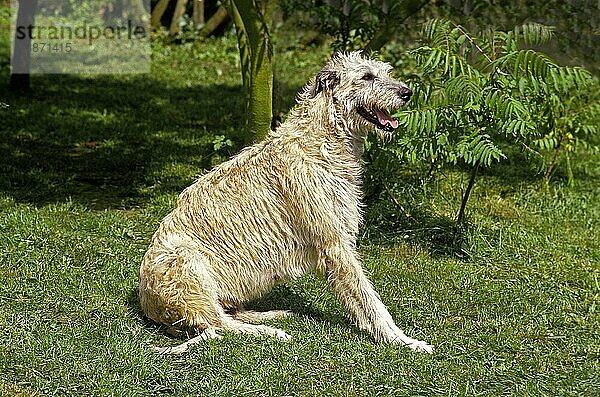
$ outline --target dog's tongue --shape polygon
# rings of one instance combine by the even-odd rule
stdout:
[[[389,124],[392,128],[396,129],[398,126],[398,122],[396,119],[392,118],[390,114],[385,111],[375,110],[375,112],[378,118],[379,123],[384,126]]]

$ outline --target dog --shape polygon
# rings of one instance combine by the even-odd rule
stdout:
[[[424,342],[408,337],[395,323],[362,269],[356,249],[356,241],[361,220],[361,186],[362,170],[360,161],[365,133],[374,129],[384,138],[393,132],[399,125],[388,111],[405,105],[413,94],[405,84],[390,77],[391,65],[368,58],[358,52],[336,54],[298,95],[297,104],[285,121],[264,140],[249,147],[204,175],[179,195],[175,208],[162,220],[141,263],[139,292],[141,307],[148,318],[167,326],[172,335],[197,335],[179,346],[161,349],[162,353],[183,353],[189,346],[204,340],[222,337],[222,331],[273,336],[287,341],[291,337],[283,330],[260,324],[264,320],[286,317],[290,312],[278,310],[260,313],[242,309],[242,304],[265,294],[276,284],[295,279],[310,271],[321,273],[358,327],[371,334],[376,341],[404,345],[415,351],[432,353],[434,347]]]

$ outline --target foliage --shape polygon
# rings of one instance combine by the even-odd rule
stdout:
[[[581,68],[560,66],[546,55],[527,47],[545,43],[553,38],[553,28],[537,24],[527,24],[506,32],[491,30],[483,31],[476,34],[468,32],[464,27],[448,20],[432,20],[424,25],[422,32],[422,45],[412,51],[419,73],[409,80],[415,93],[410,110],[401,111],[397,115],[403,134],[390,149],[398,158],[411,162],[423,161],[438,166],[446,164],[463,164],[472,168],[471,187],[480,166],[487,167],[506,158],[505,147],[517,145],[535,157],[542,158],[541,149],[572,151],[575,146],[588,147],[587,138],[597,132],[597,124],[593,121],[600,119],[598,102],[589,95],[595,81],[589,72]],[[468,200],[468,188],[462,205]]]
[[[367,47],[378,34],[386,35],[384,42],[378,44],[379,47],[390,38],[393,29],[402,23],[404,19],[425,5],[428,1],[402,0],[395,1],[377,0],[348,0],[340,2],[330,1],[320,1],[284,0],[281,2],[284,13],[289,14],[293,13],[302,15],[306,24],[319,30],[324,33],[334,37],[332,48],[337,51],[343,51],[354,50]],[[371,48],[371,50],[378,50],[379,48]]]
[[[199,35],[199,29],[195,28],[194,22],[192,16],[186,13],[180,17],[178,22],[179,26],[179,30],[174,37],[169,38],[176,41],[183,42],[194,41],[198,39]]]
[[[532,145],[539,151],[546,154],[542,162],[546,169],[544,175],[547,184],[555,170],[560,157],[564,157],[569,185],[572,186],[574,181],[571,163],[571,157],[577,149],[596,152],[599,148],[596,143],[600,129],[600,87],[596,78],[592,87],[586,87],[582,89],[573,84],[568,88],[570,95],[553,95],[545,101],[538,100],[536,104],[541,112],[546,116],[549,128],[541,138],[533,140]],[[573,82],[566,78],[563,82]],[[561,84],[555,81],[554,84]]]
[[[424,159],[455,164],[461,161],[473,166],[477,163],[487,166],[506,157],[500,146],[508,140],[524,146],[554,131],[556,119],[552,110],[558,105],[565,108],[571,103],[563,100],[573,96],[574,90],[585,90],[592,83],[590,74],[581,68],[562,67],[540,52],[520,48],[519,41],[529,44],[548,40],[553,32],[550,28],[539,25],[526,25],[509,32],[488,32],[477,37],[451,21],[434,20],[423,27],[424,45],[412,51],[422,72],[422,77],[411,82],[415,92],[412,109],[397,114],[406,134],[398,143],[403,155],[410,160]],[[589,133],[593,128],[589,126],[583,130]]]
[[[427,19],[437,16],[459,21],[469,28],[487,26],[493,26],[501,30],[510,30],[515,26],[525,23],[534,22],[554,26],[557,33],[553,38],[552,42],[545,44],[540,48],[561,62],[572,65],[583,65],[594,73],[600,72],[600,52],[596,50],[600,39],[598,35],[597,27],[600,23],[600,3],[594,0],[563,1],[559,0],[547,0],[542,2],[525,0],[517,0],[499,3],[493,0],[447,0],[436,5],[445,4],[441,7],[429,8],[425,15]]]
[[[543,50],[563,63],[582,65],[596,73],[600,64],[600,52],[595,50],[599,45],[598,25],[600,21],[600,5],[595,0],[570,1],[550,0],[543,2],[520,0],[499,3],[492,0],[444,0],[435,2],[426,0],[396,0],[392,1],[370,0],[322,1],[312,0],[281,0],[284,15],[293,15],[309,28],[318,30],[335,38],[333,48],[344,50],[363,48],[369,51],[378,51],[384,44],[392,42],[405,44],[412,43],[418,30],[414,28],[424,21],[436,18],[445,18],[457,21],[470,29],[492,26],[500,30],[510,30],[515,26],[531,22],[535,22],[555,26],[560,33],[554,37],[552,43],[543,46]]]

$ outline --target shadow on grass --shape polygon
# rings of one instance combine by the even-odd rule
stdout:
[[[366,207],[365,218],[364,239],[381,244],[396,244],[400,239],[422,247],[434,256],[449,256],[469,259],[473,253],[474,236],[484,235],[487,243],[494,243],[497,233],[480,224],[470,223],[471,218],[469,214],[481,211],[481,198],[472,193],[466,207],[467,219],[461,223],[430,208],[444,208],[443,212],[447,214],[460,208],[462,196],[472,169],[467,165],[445,165],[441,171],[434,172],[430,164],[421,163],[413,164],[400,163],[395,156],[386,151],[375,148],[366,153],[368,165],[365,174]],[[483,190],[487,194],[508,197],[520,191],[525,187],[540,186],[543,180],[540,159],[533,159],[521,150],[506,144],[505,151],[507,158],[500,162],[481,169],[475,183],[475,190]],[[566,183],[560,172],[556,172],[556,181]],[[496,209],[497,214],[503,212]]]
[[[69,75],[33,76],[31,92],[25,97],[15,97],[8,93],[6,85],[0,85],[0,97],[11,106],[0,109],[0,191],[20,202],[41,205],[69,199],[95,209],[132,207],[143,203],[152,194],[167,192],[178,193],[200,173],[239,151],[244,140],[242,134],[244,103],[241,85],[198,84],[183,88],[148,75],[134,76],[95,76],[88,78]],[[298,88],[277,81],[278,93],[293,98]],[[223,135],[234,142],[215,151],[215,138]]]
[[[338,325],[342,324],[347,326],[351,324],[344,317],[333,314],[326,314],[319,310],[312,307],[304,298],[297,294],[286,284],[281,284],[276,286],[264,296],[244,304],[245,309],[257,311],[284,310],[292,311],[293,315],[311,318],[320,322],[324,322],[330,325]],[[134,288],[128,293],[126,304],[132,317],[137,319],[145,328],[150,329],[170,338],[185,339],[195,336],[182,334],[176,337],[168,332],[168,327],[157,323],[146,317],[141,308],[140,303],[138,289]]]
[[[288,310],[297,315],[309,317],[315,319],[331,321],[331,317],[327,316],[322,312],[313,307],[301,296],[295,293],[289,285],[285,284],[280,284],[275,287],[266,295],[243,306],[248,309],[258,311],[281,310]]]
[[[468,249],[471,227],[467,224],[459,224],[454,220],[406,206],[403,212],[389,203],[379,203],[367,211],[366,218],[366,235],[364,236],[369,242],[384,245],[391,245],[396,244],[401,240],[420,246],[434,256],[447,256],[465,259],[471,257]]]
[[[193,168],[197,174],[204,168],[209,168],[215,154],[227,156],[236,151],[239,147],[230,147],[218,154],[214,148],[215,135],[224,135],[236,142],[241,142],[239,134],[243,109],[239,86],[222,85],[194,86],[188,88],[174,87],[146,76],[117,78],[100,76],[85,78],[73,76],[34,76],[33,89],[29,96],[18,98],[6,95],[10,108],[0,110],[2,121],[0,128],[0,191],[18,201],[39,205],[70,199],[94,208],[126,207],[138,204],[148,198],[144,191],[150,188],[156,191],[179,191],[191,181],[194,171],[180,172],[162,172],[170,167]]]

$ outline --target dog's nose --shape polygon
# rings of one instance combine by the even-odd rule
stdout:
[[[407,87],[402,87],[398,90],[398,94],[400,98],[404,101],[409,101],[413,93],[411,89]]]

